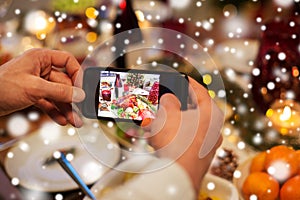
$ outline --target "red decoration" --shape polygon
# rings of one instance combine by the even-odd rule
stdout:
[[[300,28],[299,21],[290,19],[289,21],[273,21],[267,24],[261,39],[261,44],[256,62],[256,66],[260,71],[259,75],[256,74],[252,75],[252,91],[254,99],[262,111],[265,112],[276,99],[286,99],[288,93],[291,97],[300,102],[300,84],[299,75],[300,61],[299,44]]]

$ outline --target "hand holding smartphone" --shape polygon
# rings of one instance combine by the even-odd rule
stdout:
[[[152,71],[148,70],[126,69],[107,67],[89,67],[84,71],[83,84],[83,88],[86,93],[86,99],[83,101],[82,108],[83,115],[88,118],[99,119],[106,119],[118,121],[133,121],[140,124],[145,118],[150,118],[154,119],[159,106],[159,101],[161,96],[166,93],[173,93],[180,101],[182,110],[187,110],[188,92],[188,80],[186,75],[178,72]]]

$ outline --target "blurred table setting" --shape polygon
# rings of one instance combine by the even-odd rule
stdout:
[[[162,65],[186,74],[207,85],[209,93],[226,115],[222,130],[223,142],[217,152],[201,187],[198,200],[224,200],[299,199],[300,195],[296,188],[300,180],[300,165],[295,161],[300,161],[300,89],[300,17],[299,0],[265,0],[221,1],[189,0],[181,1],[147,0],[117,1],[95,0],[82,1],[38,0],[26,0],[26,4],[19,0],[2,0],[0,4],[0,64],[3,64],[28,49],[44,47],[68,51],[74,54],[83,67],[90,65],[103,65],[116,58],[115,44],[111,38],[113,34],[121,32],[121,27],[129,30],[138,26],[143,29],[143,38],[131,36],[138,32],[133,31],[122,37],[132,39],[122,41],[125,48],[116,62],[119,67],[136,67],[150,62],[153,68]],[[152,148],[145,141],[134,138],[129,131],[138,131],[125,126],[121,130],[114,122],[83,118],[85,125],[81,128],[75,128],[70,125],[60,126],[56,124],[40,110],[35,107],[31,107],[0,118],[0,183],[0,199],[53,199],[57,200],[86,199],[85,194],[74,181],[53,158],[53,153],[58,150],[63,151],[85,183],[92,191],[98,194],[104,189],[121,183],[129,174],[118,174],[112,170],[117,164],[130,169],[133,164],[129,162],[130,152],[142,147],[147,151]],[[115,20],[121,18],[123,13],[128,13],[129,6],[137,21],[124,26]],[[251,184],[252,175],[259,184]],[[148,92],[136,88],[135,93]],[[129,55],[123,56],[124,51]]]

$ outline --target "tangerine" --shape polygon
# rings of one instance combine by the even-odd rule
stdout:
[[[288,179],[293,176],[297,174],[298,170],[298,164],[297,155],[295,150],[284,145],[277,145],[279,146],[275,146],[270,149],[266,151],[265,164],[265,170],[276,179],[281,183],[285,182]]]
[[[254,196],[258,200],[273,200],[277,199],[279,194],[280,186],[277,180],[268,174],[264,172],[254,172],[250,174],[249,174],[245,180],[242,186],[242,191],[244,199],[248,200],[253,198]]]
[[[280,190],[280,200],[299,200],[300,198],[300,192],[299,188],[300,182],[300,175],[296,175],[285,182],[282,186]]]
[[[258,172],[263,171],[265,167],[264,163],[265,163],[266,154],[268,154],[264,151],[259,153],[252,159],[250,166],[250,173],[254,172]]]
[[[296,150],[295,153],[296,154],[299,165],[298,166],[298,174],[300,174],[300,150]]]

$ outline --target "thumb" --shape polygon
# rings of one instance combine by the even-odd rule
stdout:
[[[160,99],[160,106],[161,106],[168,110],[172,111],[176,110],[180,110],[180,106],[181,106],[180,102],[175,95],[174,95],[170,93],[166,93],[168,94],[164,94]]]
[[[76,102],[80,102],[84,100],[85,96],[85,92],[80,88],[64,84],[61,83],[51,82],[44,80],[43,84],[39,85],[41,86],[40,89],[41,98],[45,98],[50,99],[54,101],[67,103]]]

